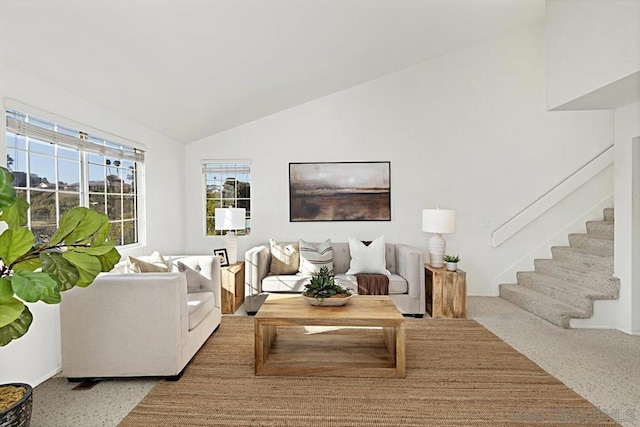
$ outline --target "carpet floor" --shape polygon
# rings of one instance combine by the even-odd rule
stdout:
[[[253,317],[224,317],[221,327],[202,347],[179,382],[160,381],[122,422],[120,426],[209,426],[214,425],[237,426],[362,426],[559,425],[618,425],[601,411],[473,320],[451,320],[407,319],[407,376],[403,379],[284,377],[259,377],[254,375],[253,356]],[[356,331],[341,329],[314,332],[328,334],[348,334]],[[306,333],[301,329],[288,328],[278,334]],[[363,333],[377,333],[369,329]]]

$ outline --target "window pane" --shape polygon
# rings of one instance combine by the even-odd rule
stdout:
[[[31,123],[45,129],[53,130],[55,126],[52,122],[29,115],[29,123]]]
[[[20,150],[8,148],[7,151],[7,168],[12,172],[17,171],[21,171],[26,172],[27,165],[26,158],[26,153]]]
[[[45,154],[54,155],[55,151],[55,148],[53,144],[35,139],[36,138],[31,138],[29,144],[29,151],[34,152]]]
[[[55,161],[54,157],[42,156],[36,154],[30,153],[30,184],[32,188],[51,189],[55,189]]]
[[[7,147],[26,149],[26,145],[25,138],[24,136],[15,134],[11,132],[7,132]]]
[[[75,193],[64,193],[60,192],[58,196],[59,201],[59,205],[60,217],[69,210],[76,207],[80,206],[80,201],[79,194]]]
[[[123,240],[122,239],[121,235],[122,229],[121,223],[120,222],[116,222],[111,224],[111,227],[108,240],[112,241],[116,241],[116,245],[121,245]]]
[[[122,172],[123,182],[123,193],[136,193],[136,175],[135,164],[131,162],[126,162],[126,161],[122,163],[124,167]]]
[[[137,242],[137,230],[136,221],[125,221],[122,223],[123,233],[123,240],[122,244],[124,245],[133,243]]]
[[[105,166],[105,160],[104,156],[93,154],[88,154],[87,158],[89,162],[94,164],[101,165]]]
[[[104,166],[96,165],[90,163],[88,166],[89,188],[89,192],[105,192],[105,187],[104,183],[105,181],[105,170]]]
[[[48,192],[32,190],[31,193],[31,205],[30,209],[31,223],[31,229],[36,237],[43,241],[47,241],[56,229],[56,194],[53,192]]]
[[[135,219],[136,215],[136,200],[135,196],[123,196],[123,219]]]
[[[105,196],[101,194],[90,194],[89,197],[89,208],[97,212],[102,213],[106,213],[105,206]]]
[[[73,160],[79,160],[79,151],[60,146],[58,146],[58,157],[60,157]]]
[[[80,166],[79,162],[70,160],[58,159],[58,182],[59,190],[79,192],[80,170]]]
[[[109,220],[122,220],[121,203],[121,195],[107,195],[107,213]]]
[[[107,192],[112,193],[122,193],[122,182],[120,178],[118,168],[107,167]]]

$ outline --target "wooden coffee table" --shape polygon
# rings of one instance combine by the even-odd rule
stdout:
[[[308,305],[299,294],[283,296],[271,293],[255,316],[255,375],[319,376],[360,377],[389,377],[404,378],[406,374],[405,343],[405,325],[403,316],[388,296],[355,296],[343,307],[321,307]],[[340,327],[333,331],[307,332],[300,330],[277,332],[280,328],[301,326],[314,327]]]

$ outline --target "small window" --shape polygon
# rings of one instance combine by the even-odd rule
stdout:
[[[227,161],[221,159],[203,162],[203,172],[205,184],[205,196],[206,204],[205,208],[206,236],[224,235],[224,231],[215,229],[215,208],[246,208],[245,230],[237,230],[237,235],[250,235],[251,201],[250,202],[251,187],[250,160]]]

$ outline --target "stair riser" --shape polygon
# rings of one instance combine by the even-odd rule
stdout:
[[[569,328],[570,318],[558,315],[554,313],[550,313],[530,299],[513,292],[507,288],[500,285],[500,296],[504,299],[520,307],[529,312],[550,322],[551,323],[564,328]]]
[[[606,257],[583,253],[565,249],[562,249],[558,247],[553,247],[551,250],[553,255],[553,259],[555,260],[572,263],[605,273],[606,274],[613,274],[614,268],[614,260],[612,256]]]
[[[518,284],[528,287],[528,288],[557,300],[585,311],[592,314],[593,304],[592,299],[585,296],[579,295],[576,294],[569,289],[563,287],[549,281],[545,281],[544,278],[537,277],[526,273],[517,273]]]
[[[613,255],[614,249],[614,240],[591,238],[585,234],[573,234],[569,236],[569,240],[570,246],[582,249],[594,250],[611,255]]]
[[[582,273],[555,265],[551,263],[536,262],[536,266],[535,271],[558,279],[567,281],[589,288],[617,295],[617,282],[614,277],[600,274],[592,274]]]
[[[612,239],[614,238],[614,223],[606,221],[588,221],[586,224],[587,232],[594,235],[603,236]]]
[[[603,210],[604,220],[606,221],[614,221],[614,209],[612,208],[607,208]]]

